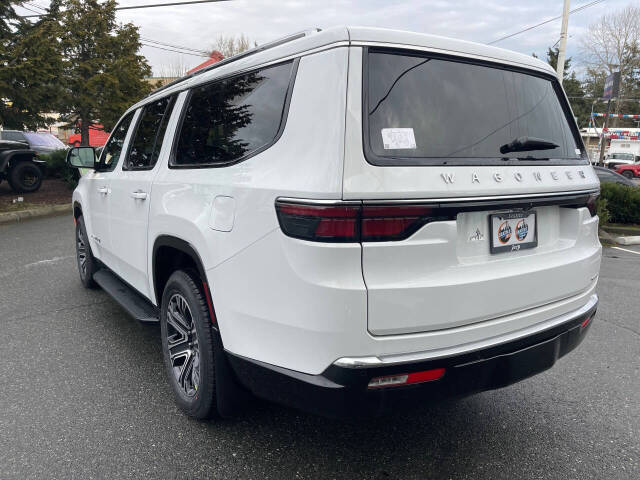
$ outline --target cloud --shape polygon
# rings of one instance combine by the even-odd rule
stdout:
[[[139,26],[143,37],[192,48],[209,50],[218,35],[238,35],[242,32],[260,44],[294,32],[314,27],[324,28],[337,25],[359,25],[400,29],[440,35],[486,43],[561,14],[562,2],[558,0],[404,0],[234,0],[216,3],[119,11],[118,17],[121,22],[131,22]],[[560,19],[548,24],[500,42],[496,46],[544,57],[547,49],[558,41],[560,34]],[[631,0],[608,0],[570,16],[568,52],[569,56],[577,56],[579,38],[589,24],[606,12],[624,7]],[[178,54],[143,46],[143,53],[149,60],[156,73],[172,65],[181,64],[191,67],[200,63],[205,59],[194,56]],[[143,3],[160,3],[167,0],[119,0],[120,6],[131,6]],[[583,0],[579,3],[574,0],[571,7],[575,8],[588,2]]]

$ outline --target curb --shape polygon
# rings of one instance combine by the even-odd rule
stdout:
[[[615,237],[614,240],[617,244],[622,245],[640,245],[640,236],[621,236],[619,237]]]
[[[628,235],[635,236],[640,235],[640,229],[636,227],[612,226],[604,225],[601,229],[613,235]]]
[[[3,224],[14,223],[29,219],[60,215],[67,213],[71,213],[72,209],[72,203],[67,204],[45,206],[27,210],[14,212],[0,213],[0,225]]]

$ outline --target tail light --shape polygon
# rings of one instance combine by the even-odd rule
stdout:
[[[586,205],[590,212],[593,218],[597,213],[597,202],[598,194],[590,194]]]
[[[424,225],[432,221],[451,219],[451,215],[438,215],[439,208],[435,207],[416,205],[370,206],[359,203],[332,205],[306,205],[281,201],[276,201],[276,210],[282,231],[289,236],[306,240],[329,242],[357,242],[394,241],[406,239]]]
[[[279,202],[275,205],[280,225],[283,232],[291,237],[314,241],[335,242],[357,242],[359,238],[359,225],[360,205],[325,206],[319,205],[304,205]]]

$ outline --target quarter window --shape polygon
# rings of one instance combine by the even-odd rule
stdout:
[[[223,80],[193,89],[189,98],[172,164],[174,166],[219,166],[231,164],[267,148],[277,137],[283,118],[293,67],[293,61]]]
[[[124,169],[149,169],[153,167],[157,161],[175,97],[174,96],[162,98],[144,106],[141,113],[131,145]]]
[[[135,113],[131,112],[120,120],[120,121],[113,131],[107,143],[104,147],[100,159],[100,171],[112,171],[117,164],[120,157],[126,136],[134,114]]]

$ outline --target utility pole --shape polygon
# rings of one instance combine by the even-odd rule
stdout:
[[[599,166],[603,166],[604,164],[605,148],[605,144],[606,140],[605,135],[608,129],[609,117],[610,111],[611,99],[610,97],[607,103],[607,107],[602,132],[600,144],[600,152],[598,164]]]
[[[557,62],[557,74],[559,82],[562,84],[563,80],[564,68],[565,63],[568,25],[570,6],[570,0],[564,0],[564,4],[562,22],[560,41],[559,52]]]
[[[599,165],[603,165],[605,150],[605,144],[606,140],[605,136],[608,128],[609,119],[611,103],[612,98],[617,98],[619,93],[619,88],[621,75],[620,72],[614,72],[606,78],[603,93],[603,98],[607,100],[607,107],[601,138],[600,146]]]

